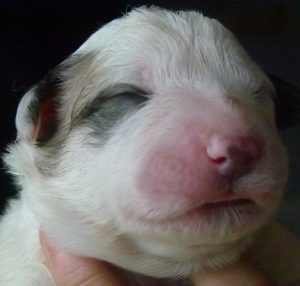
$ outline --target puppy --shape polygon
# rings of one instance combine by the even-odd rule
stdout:
[[[137,9],[120,19],[114,20],[95,33],[69,58],[26,93],[19,105],[16,117],[17,138],[5,157],[5,162],[22,190],[18,199],[11,201],[0,225],[0,286],[49,286],[54,284],[44,262],[38,238],[40,228],[57,247],[73,254],[105,260],[120,267],[128,278],[130,285],[154,285],[160,279],[166,279],[166,285],[173,285],[172,278],[182,286],[192,272],[211,267],[221,267],[237,260],[240,254],[248,248],[259,229],[268,222],[276,210],[282,197],[288,174],[287,153],[278,135],[275,118],[275,103],[278,97],[270,80],[249,57],[232,34],[216,20],[207,18],[197,12],[173,12],[154,7]],[[299,267],[292,270],[287,258],[274,271],[285,265],[290,269],[276,278],[283,286],[299,278]],[[264,248],[264,244],[259,244],[258,253]],[[264,235],[258,241],[265,242]]]

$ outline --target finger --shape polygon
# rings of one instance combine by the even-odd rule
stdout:
[[[193,285],[198,286],[254,286],[276,286],[276,284],[265,271],[258,266],[252,259],[248,258],[243,258],[242,260],[232,265],[222,268],[224,269],[217,270],[213,269],[201,272],[195,273],[191,278]]]
[[[87,258],[76,257],[61,251],[60,251],[51,245],[41,233],[40,237],[42,248],[46,258],[46,262],[49,269],[57,286],[124,286],[119,279],[115,270],[112,266],[107,263]]]

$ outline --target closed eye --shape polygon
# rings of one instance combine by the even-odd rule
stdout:
[[[140,104],[138,103],[143,103],[149,99],[148,95],[144,93],[131,91],[126,91],[114,95],[106,99],[107,100],[118,98],[120,98],[120,100],[127,101],[136,102],[134,103]]]
[[[272,99],[274,97],[273,92],[270,91],[263,88],[262,89],[258,89],[252,94],[256,97],[255,98],[259,99],[261,98],[263,99],[267,97]]]
[[[80,125],[83,124],[91,127],[94,131],[93,133],[97,136],[106,136],[113,128],[117,124],[121,122],[126,118],[132,113],[142,108],[149,99],[148,97],[148,93],[131,85],[123,85],[111,88],[102,92],[90,103],[83,109],[79,117],[78,121]]]
[[[271,102],[274,104],[275,104],[277,100],[276,99],[276,95],[274,91],[269,88],[263,87],[256,90],[252,93],[255,99],[259,100],[260,101],[268,103]]]

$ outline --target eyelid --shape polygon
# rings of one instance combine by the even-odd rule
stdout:
[[[132,84],[118,84],[111,89],[110,96],[107,97],[112,97],[117,96],[134,94],[140,96],[144,97],[148,100],[151,93],[139,87]]]
[[[146,100],[149,99],[149,95],[147,93],[134,91],[130,90],[126,90],[128,91],[117,92],[117,93],[110,96],[109,98],[119,96],[127,96],[125,95],[131,96],[129,95],[144,97]]]
[[[260,99],[270,99],[274,101],[276,100],[276,94],[271,90],[264,88],[260,88],[262,89],[258,89],[253,93],[255,97],[255,98]]]

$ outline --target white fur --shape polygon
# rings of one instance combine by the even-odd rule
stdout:
[[[32,91],[28,93],[20,105],[16,120],[19,142],[11,146],[5,160],[22,189],[20,197],[12,202],[0,224],[0,285],[11,286],[54,285],[46,269],[38,240],[38,230],[42,229],[57,246],[71,253],[106,260],[126,269],[158,278],[187,277],[192,272],[207,266],[220,266],[236,260],[249,244],[253,235],[273,214],[282,195],[287,175],[287,156],[275,130],[274,109],[271,97],[274,92],[272,85],[265,74],[253,63],[231,33],[215,20],[207,18],[196,12],[183,12],[175,13],[155,8],[140,8],[106,25],[94,34],[64,63],[61,71],[63,96],[60,100],[59,117],[62,123],[49,148],[39,148],[29,138],[33,127],[24,120],[24,113]],[[236,217],[235,221],[227,217],[210,225],[205,222],[193,226],[177,225],[152,225],[149,221],[165,217],[181,211],[183,202],[172,200],[172,209],[165,205],[166,200],[157,201],[146,198],[136,187],[136,177],[148,156],[157,146],[176,147],[173,142],[191,139],[185,132],[187,125],[197,129],[197,121],[207,131],[212,124],[218,132],[244,132],[244,128],[249,128],[263,141],[265,146],[263,158],[254,170],[236,183],[237,190],[247,190],[265,212],[249,225],[238,228],[239,224],[243,225],[243,218]],[[116,126],[106,143],[90,135],[91,130],[85,126],[72,127],[75,118],[100,92],[118,83],[133,84],[151,92],[149,104]],[[277,279],[285,285],[297,278],[294,271]],[[230,103],[230,97],[239,102],[237,107]],[[269,198],[264,201],[261,196]]]

